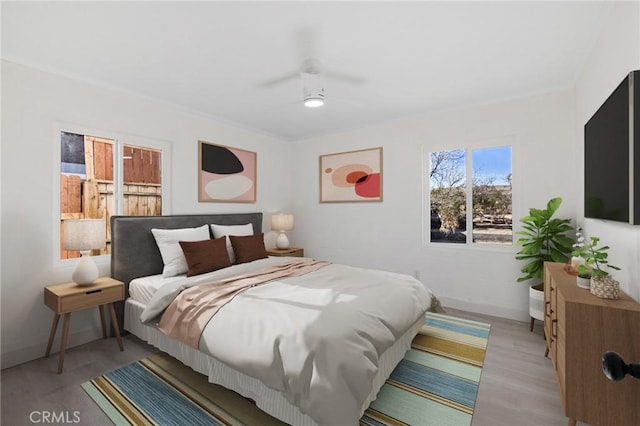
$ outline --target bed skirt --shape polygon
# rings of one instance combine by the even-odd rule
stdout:
[[[206,354],[176,340],[169,338],[155,327],[141,323],[139,317],[145,305],[128,298],[125,304],[125,315],[124,328],[136,336],[179,360],[196,371],[207,376],[209,382],[218,384],[255,401],[257,407],[269,414],[289,424],[304,426],[318,426],[315,421],[284,398],[280,392],[267,387],[258,380],[235,370]],[[362,412],[366,409],[375,398],[380,389],[395,367],[403,358],[413,339],[424,324],[424,318],[421,318],[402,336],[388,349],[381,355],[378,373],[374,378],[372,391],[364,402]]]

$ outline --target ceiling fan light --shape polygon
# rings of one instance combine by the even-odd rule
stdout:
[[[315,97],[309,97],[305,98],[304,102],[304,106],[310,108],[315,108],[320,107],[324,105],[324,101],[323,97],[319,96]]]

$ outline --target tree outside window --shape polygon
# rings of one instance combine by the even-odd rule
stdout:
[[[430,153],[429,195],[430,205],[429,241],[439,243],[451,243],[464,244],[469,243],[512,244],[512,197],[511,146],[504,146],[472,150],[460,149]],[[467,226],[472,223],[470,242]]]

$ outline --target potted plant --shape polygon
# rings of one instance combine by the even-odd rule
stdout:
[[[585,259],[575,255],[580,249],[586,245],[584,237],[582,233],[582,228],[578,226],[576,229],[576,242],[573,246],[574,250],[572,253],[571,264],[564,270],[572,275],[576,276],[576,282],[578,287],[585,289],[590,289],[591,272],[592,268],[585,264]],[[582,272],[580,272],[578,267],[582,265]]]
[[[581,275],[585,275],[590,276],[590,290],[592,294],[602,298],[617,299],[619,291],[619,282],[613,279],[605,268],[620,270],[619,267],[609,264],[608,259],[608,254],[609,246],[597,247],[600,240],[598,237],[591,237],[589,242],[579,241],[576,245],[575,249],[572,253],[573,256],[583,259],[584,262],[576,267],[577,272]]]
[[[530,297],[529,310],[531,321],[531,331],[536,319],[544,321],[544,309],[543,278],[545,261],[567,262],[572,251],[573,239],[567,236],[567,232],[573,230],[570,219],[559,218],[553,217],[563,201],[559,196],[548,201],[545,209],[529,208],[529,215],[520,219],[523,229],[515,234],[520,235],[517,244],[522,247],[516,256],[516,260],[523,260],[527,262],[521,269],[523,275],[516,280],[520,282],[527,281],[534,279],[538,281],[530,287],[529,293]]]

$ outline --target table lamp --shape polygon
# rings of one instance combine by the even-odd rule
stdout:
[[[90,250],[103,248],[106,244],[106,224],[105,219],[73,219],[69,220],[64,220],[64,246],[65,250],[78,250],[81,254],[81,258],[74,271],[72,277],[72,281],[81,286],[91,285],[99,276],[98,268],[90,255]]]
[[[285,249],[289,247],[289,241],[285,233],[285,231],[293,230],[294,224],[294,216],[291,214],[275,214],[271,216],[271,229],[280,232],[276,240],[276,247],[279,249]]]

